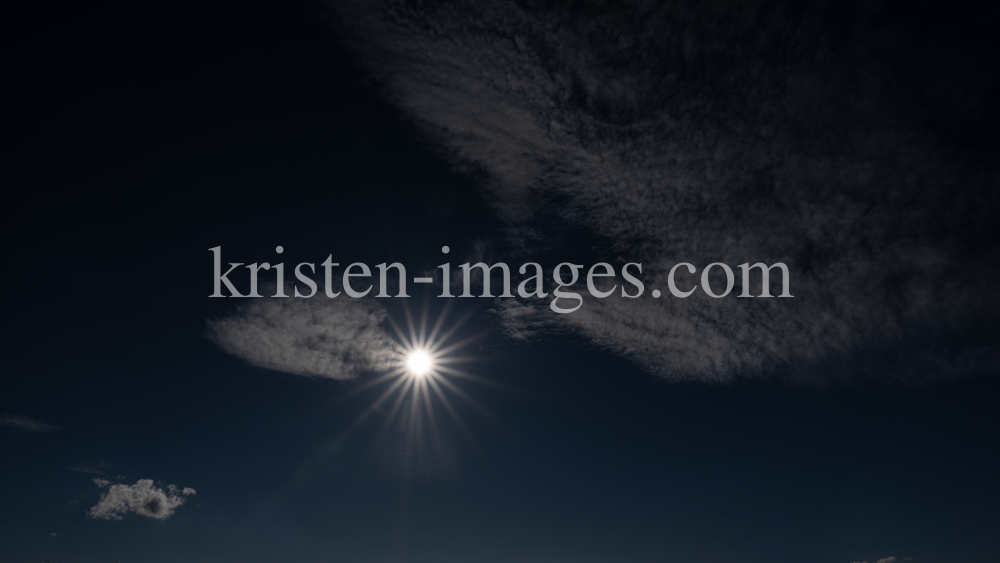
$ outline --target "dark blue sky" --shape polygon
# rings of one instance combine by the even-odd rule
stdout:
[[[489,174],[473,165],[458,171],[421,129],[380,96],[380,83],[367,79],[318,8],[310,4],[214,3],[32,8],[13,12],[3,56],[5,189],[4,362],[0,377],[0,459],[0,560],[7,562],[512,562],[851,562],[911,558],[916,562],[986,563],[1000,560],[998,379],[989,367],[919,385],[891,377],[846,378],[842,360],[798,366],[796,377],[737,378],[724,383],[662,378],[639,359],[596,344],[578,332],[557,330],[518,341],[503,330],[491,300],[456,300],[447,322],[469,315],[456,336],[479,335],[464,351],[478,358],[465,368],[496,386],[456,379],[456,384],[496,417],[492,420],[461,400],[454,404],[474,444],[448,416],[440,416],[440,444],[414,446],[382,409],[346,438],[343,433],[379,394],[379,389],[357,390],[377,372],[347,382],[309,378],[256,367],[223,352],[208,337],[207,320],[235,314],[233,300],[211,300],[211,247],[220,246],[233,261],[267,260],[283,244],[285,261],[402,262],[412,271],[435,268],[447,243],[457,258],[485,249],[497,260],[516,255],[507,226],[481,188]],[[143,478],[197,490],[166,519],[131,513],[116,521],[87,517],[103,492],[94,478],[130,485]],[[583,226],[539,225],[541,256],[595,262],[616,252]],[[977,159],[995,143],[954,125],[974,147],[963,153]],[[896,369],[877,348],[853,353],[888,371]],[[50,426],[34,432],[9,417],[24,417]],[[951,338],[983,333],[976,318]],[[424,294],[411,285],[410,307],[419,313]],[[387,314],[402,323],[404,309],[393,299]],[[995,243],[961,246],[973,257]],[[435,319],[445,300],[430,298],[430,315]]]

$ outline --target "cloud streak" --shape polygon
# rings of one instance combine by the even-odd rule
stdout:
[[[894,556],[889,556],[889,557],[878,559],[875,563],[898,563],[911,561],[912,559],[908,557],[901,558],[901,559]],[[867,561],[855,561],[851,563],[867,563]]]
[[[0,426],[14,431],[32,433],[51,433],[57,427],[19,415],[6,414],[0,416]]]
[[[970,375],[1000,368],[992,319],[1000,309],[993,283],[997,250],[984,242],[996,236],[991,218],[1000,210],[997,164],[924,124],[934,120],[964,125],[995,120],[987,88],[976,78],[987,66],[967,62],[964,43],[945,44],[934,53],[926,52],[925,37],[877,9],[832,14],[821,5],[798,12],[779,3],[723,2],[615,3],[496,2],[486,6],[446,1],[419,4],[393,1],[336,3],[346,39],[382,86],[384,94],[423,129],[426,139],[460,169],[476,171],[497,214],[506,221],[508,247],[519,257],[573,249],[566,234],[583,229],[592,237],[591,260],[641,260],[647,288],[666,288],[666,274],[674,263],[785,262],[791,269],[793,299],[713,299],[699,294],[687,299],[590,299],[579,312],[562,316],[533,314],[531,303],[503,304],[499,318],[514,337],[573,329],[665,378],[721,382],[776,373],[811,382],[863,375],[915,383]],[[943,90],[937,77],[947,70],[952,80]]]

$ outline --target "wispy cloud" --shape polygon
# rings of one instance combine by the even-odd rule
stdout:
[[[55,426],[25,417],[25,416],[6,414],[0,416],[0,427],[6,428],[14,431],[36,433],[49,433],[56,429]]]
[[[994,319],[1000,306],[993,284],[998,259],[992,218],[1000,211],[997,164],[930,131],[918,96],[931,94],[942,74],[926,67],[926,60],[940,61],[949,76],[965,77],[944,89],[956,95],[939,109],[955,122],[974,124],[996,112],[976,77],[987,67],[946,49],[907,68],[928,42],[909,36],[910,29],[875,24],[884,14],[861,11],[831,15],[825,5],[787,12],[771,3],[714,2],[710,14],[695,2],[583,2],[566,5],[501,1],[484,6],[460,2],[387,2],[336,2],[348,41],[381,84],[386,97],[423,128],[427,139],[458,166],[480,170],[487,196],[506,223],[509,247],[522,252],[563,250],[563,234],[585,230],[597,241],[589,252],[594,262],[621,257],[642,262],[646,287],[666,289],[666,274],[676,262],[710,263],[785,262],[791,270],[793,299],[712,299],[699,293],[690,298],[592,299],[572,315],[536,315],[520,306],[504,305],[500,317],[514,337],[570,328],[668,378],[720,381],[780,372],[812,381],[859,374],[916,382],[963,376],[1000,367]]]
[[[331,299],[323,295],[308,299],[288,298],[284,299],[268,298],[253,301],[243,306],[232,316],[208,321],[209,336],[221,349],[256,366],[299,375],[346,380],[354,378],[361,372],[381,367],[389,360],[393,346],[391,339],[381,324],[387,314],[379,305],[363,299],[351,299],[345,296]]]
[[[80,473],[95,475],[105,475],[116,467],[108,462],[101,461],[101,462],[83,464],[68,468],[72,471]]]
[[[168,485],[166,490],[156,487],[151,479],[140,479],[134,485],[116,484],[104,479],[94,479],[93,481],[97,486],[109,489],[102,494],[98,503],[88,511],[88,515],[93,519],[120,520],[126,515],[133,512],[140,515],[157,519],[165,519],[173,514],[176,508],[184,504],[187,496],[195,495],[196,491],[191,488],[180,488],[174,485]]]

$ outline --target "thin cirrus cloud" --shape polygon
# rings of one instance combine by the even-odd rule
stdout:
[[[99,502],[88,511],[88,516],[95,519],[120,520],[129,513],[133,513],[160,520],[165,519],[172,515],[179,506],[183,505],[187,498],[196,494],[195,490],[187,487],[181,488],[169,484],[165,490],[156,486],[151,479],[140,479],[133,485],[115,484],[103,479],[92,479],[96,485],[107,490],[101,496]]]
[[[23,416],[10,414],[0,415],[0,427],[19,432],[36,433],[49,433],[56,429],[55,426]]]
[[[353,379],[361,372],[383,367],[389,359],[393,346],[391,338],[381,325],[386,316],[384,309],[369,300],[342,297],[332,299],[322,295],[307,299],[283,299],[271,298],[256,300],[242,306],[233,315],[208,321],[208,336],[224,351],[258,367],[311,377],[345,380]]]
[[[106,474],[115,468],[115,465],[102,461],[97,462],[93,462],[74,466],[69,468],[70,470],[75,472],[100,476]]]
[[[381,86],[383,94],[424,130],[426,140],[461,169],[479,171],[487,199],[507,226],[506,239],[517,258],[529,258],[534,250],[559,252],[563,234],[585,230],[593,235],[592,261],[640,261],[647,293],[642,299],[591,298],[573,315],[544,314],[531,302],[507,302],[497,309],[501,324],[516,339],[570,329],[666,378],[720,381],[778,373],[816,383],[861,374],[913,383],[968,376],[1000,367],[992,319],[1000,307],[992,282],[996,269],[993,218],[1000,207],[997,164],[924,125],[935,119],[973,128],[995,117],[986,83],[977,77],[990,66],[949,43],[917,64],[928,48],[911,25],[884,26],[885,13],[864,10],[840,15],[836,4],[793,10],[758,2],[666,3],[588,1],[569,4],[501,1],[485,6],[460,2],[414,3],[391,1],[332,3],[348,43]],[[713,299],[699,292],[687,299],[649,297],[651,288],[665,289],[669,267],[684,260],[702,268],[710,263],[785,262],[791,270],[793,299]]]

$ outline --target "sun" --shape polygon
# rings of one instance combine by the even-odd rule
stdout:
[[[382,428],[374,443],[382,443],[392,428],[405,433],[405,448],[418,459],[430,452],[423,451],[423,445],[434,446],[442,459],[447,458],[445,428],[441,423],[441,415],[445,415],[453,421],[461,436],[473,446],[477,447],[472,433],[463,420],[456,399],[467,404],[495,425],[500,426],[499,420],[482,405],[462,389],[461,380],[503,388],[500,384],[459,368],[462,364],[475,363],[485,358],[459,354],[483,334],[469,335],[461,339],[454,338],[471,314],[446,324],[450,304],[446,304],[432,327],[428,326],[427,303],[417,325],[407,304],[403,302],[402,307],[406,322],[405,329],[390,315],[387,320],[397,337],[387,355],[386,372],[360,385],[344,396],[354,396],[367,390],[387,384],[372,402],[336,439],[339,444],[376,414],[383,419]]]
[[[431,356],[426,350],[414,350],[409,353],[406,360],[406,366],[411,375],[422,377],[428,374],[433,369],[433,361]]]

